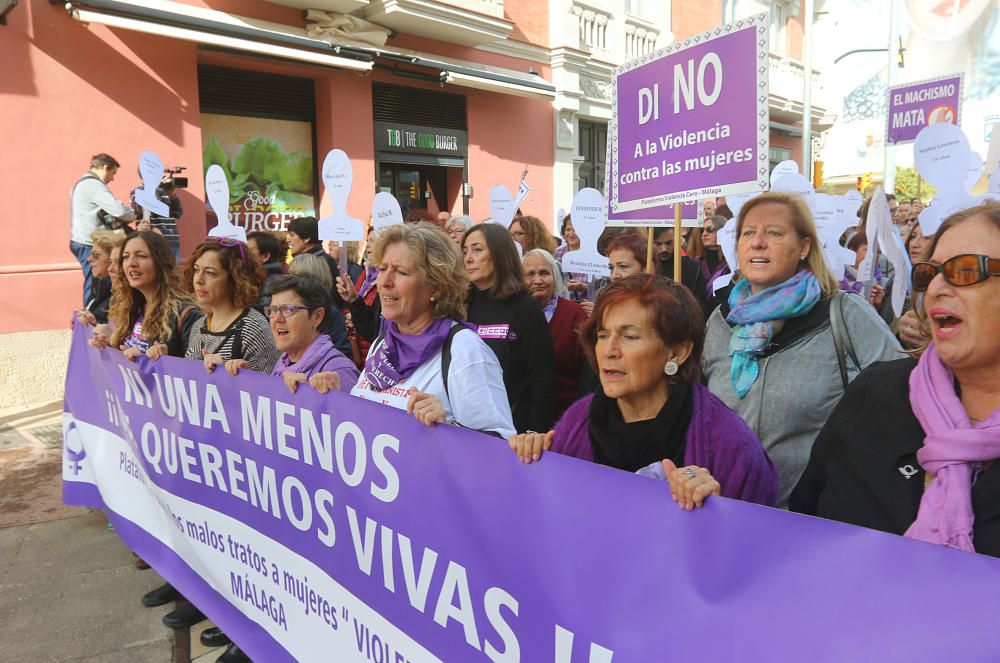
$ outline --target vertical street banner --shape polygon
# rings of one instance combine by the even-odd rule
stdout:
[[[238,643],[256,661],[403,663],[407,662],[612,663],[671,660],[992,660],[999,650],[1000,560],[908,540],[901,537],[716,497],[691,513],[677,508],[665,483],[547,452],[531,466],[519,463],[505,441],[447,424],[428,429],[404,412],[339,393],[322,396],[304,384],[292,395],[279,378],[250,373],[206,373],[201,362],[172,358],[128,362],[118,350],[89,348],[87,330],[76,324],[65,389],[63,486],[65,503],[104,509],[120,538]]]
[[[618,213],[731,194],[765,191],[767,186],[769,134],[768,97],[768,25],[766,13],[723,26],[672,45],[616,69],[612,95],[613,109],[609,173],[611,213]]]
[[[886,137],[886,144],[901,144],[914,142],[922,129],[932,124],[941,123],[960,125],[962,78],[961,74],[889,87]]]

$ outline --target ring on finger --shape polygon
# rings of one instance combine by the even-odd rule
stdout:
[[[691,468],[689,467],[684,469],[685,474],[686,474],[689,479],[693,479],[697,476],[696,475],[695,471]]]

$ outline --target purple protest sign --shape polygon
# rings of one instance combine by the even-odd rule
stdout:
[[[962,75],[955,75],[947,77],[927,80],[891,87],[888,92],[888,105],[886,139],[886,144],[899,144],[913,142],[922,129],[932,124],[941,123],[960,125],[960,110]]]
[[[618,227],[673,226],[675,216],[673,207],[668,205],[659,207],[633,210],[625,212],[615,212],[608,208],[606,226]],[[695,200],[682,203],[682,227],[702,227],[704,220],[704,209],[702,200]],[[612,135],[615,128],[613,124],[608,132],[606,169],[607,173],[607,183],[615,179],[615,166],[611,158],[612,152]]]
[[[121,538],[258,661],[520,661],[566,663],[698,658],[702,660],[928,660],[990,660],[1000,648],[999,611],[1000,561],[869,530],[716,497],[691,514],[677,508],[664,483],[550,453],[528,467],[518,462],[504,441],[452,426],[425,427],[403,412],[334,392],[323,397],[304,384],[292,396],[279,378],[249,373],[206,375],[201,363],[171,358],[130,363],[117,351],[89,348],[84,328],[76,325],[66,383],[64,497],[66,503],[104,508]]]
[[[617,69],[612,94],[614,124],[610,154],[616,176],[610,180],[610,210],[617,213],[730,194],[764,191],[767,187],[769,134],[768,107],[768,34],[766,13],[687,39]]]

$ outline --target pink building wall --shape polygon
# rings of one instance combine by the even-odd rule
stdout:
[[[309,77],[316,79],[317,165],[328,150],[340,146],[352,158],[355,180],[347,211],[358,218],[367,218],[375,188],[371,87],[372,79],[408,86],[415,83],[380,72],[364,77],[351,73],[199,51],[196,44],[96,25],[84,25],[68,17],[64,8],[44,0],[28,0],[14,8],[0,38],[0,61],[7,63],[0,79],[0,159],[6,212],[0,225],[7,239],[0,248],[0,333],[68,326],[72,311],[81,306],[82,274],[69,249],[69,193],[73,183],[87,170],[90,156],[101,151],[114,155],[123,165],[110,190],[123,201],[138,181],[135,169],[140,152],[150,148],[168,165],[186,165],[191,187],[180,194],[186,212],[181,223],[182,254],[188,253],[205,235],[197,66],[200,62]],[[528,180],[538,183],[522,207],[527,211],[550,210],[554,132],[550,102],[450,86],[448,91],[468,96],[469,176],[475,192],[470,204],[473,218],[488,217],[488,191],[497,182],[515,189],[525,163],[531,171]],[[548,79],[547,67],[459,46],[403,35],[391,45],[527,71],[529,65]],[[300,11],[250,0],[189,0],[190,4],[291,24],[301,23]],[[461,197],[451,196],[452,212],[461,212]]]

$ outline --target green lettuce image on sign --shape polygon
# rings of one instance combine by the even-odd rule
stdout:
[[[287,151],[280,142],[265,135],[269,133],[282,135],[301,145],[311,145],[311,127],[308,123],[218,115],[203,115],[203,148],[203,163],[206,170],[212,165],[219,165],[226,175],[230,191],[230,220],[247,230],[285,230],[291,218],[315,214],[314,181],[314,161],[309,149]],[[255,137],[241,144],[237,142],[249,133]],[[230,153],[222,145],[235,146]]]

